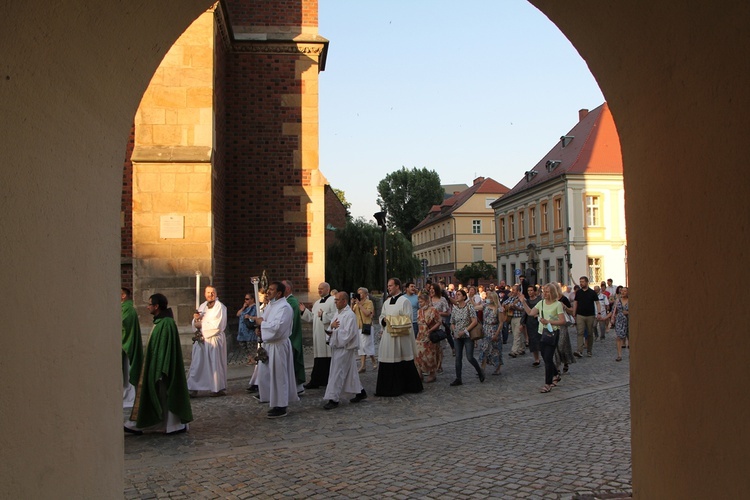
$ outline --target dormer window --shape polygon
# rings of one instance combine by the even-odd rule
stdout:
[[[538,172],[532,170],[530,171],[526,171],[525,174],[526,181],[529,182],[532,180],[534,176],[538,174]]]
[[[546,170],[549,172],[553,170],[558,166],[560,165],[561,161],[559,160],[548,160],[545,165],[546,166]]]
[[[560,141],[561,139],[561,144],[562,148],[565,148],[574,138],[574,136],[561,136]]]

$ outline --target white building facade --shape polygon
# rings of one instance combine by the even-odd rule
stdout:
[[[580,276],[588,276],[592,283],[599,283],[609,278],[616,284],[627,284],[627,244],[624,211],[625,197],[619,139],[606,103],[589,113],[582,109],[579,123],[531,170],[504,196],[492,204],[495,213],[498,280],[504,280],[509,284],[517,282],[521,273],[538,283],[557,282],[570,285],[577,284]]]

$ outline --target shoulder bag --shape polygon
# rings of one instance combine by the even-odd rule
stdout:
[[[552,325],[548,323],[548,324],[544,326],[542,334],[541,343],[543,345],[549,345],[554,346],[557,344],[559,337],[559,329],[551,330]],[[540,303],[542,306],[539,308],[542,319],[544,319],[544,299]]]
[[[366,324],[361,313],[361,309],[357,306],[357,311],[361,321],[362,321],[362,328],[361,333],[364,335],[370,335],[372,326],[371,324]]]

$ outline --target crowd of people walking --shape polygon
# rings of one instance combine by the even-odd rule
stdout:
[[[520,278],[519,283],[466,287],[427,282],[421,290],[412,283],[390,278],[379,315],[366,287],[350,293],[334,290],[325,282],[318,285],[319,298],[309,308],[294,297],[290,280],[271,282],[257,299],[253,293],[245,293],[244,304],[235,314],[239,319],[237,340],[249,363],[255,366],[247,390],[260,402],[269,404],[268,418],[286,417],[288,405],[310,390],[325,388],[323,409],[331,410],[339,406],[343,393],[351,395],[350,403],[359,403],[368,397],[358,375],[366,371],[369,359],[371,369],[378,372],[374,395],[387,398],[422,391],[425,383],[436,383],[443,369],[445,347],[450,347],[455,363],[455,377],[449,386],[463,386],[464,358],[481,382],[485,382],[488,367],[495,376],[502,374],[504,345],[510,343],[509,358],[519,358],[529,352],[533,368],[544,364],[544,382],[539,392],[551,393],[578,358],[592,357],[595,340],[604,340],[608,329],[615,332],[618,362],[622,360],[622,350],[629,348],[629,288],[612,286],[612,279],[590,289],[587,276],[571,289],[552,282],[540,286]],[[157,293],[149,298],[149,308],[155,323],[143,360],[135,346],[137,335],[130,291],[123,288],[123,406],[134,408],[125,426],[126,432],[139,434],[145,431],[184,432],[192,418],[189,400],[205,390],[212,396],[226,395],[226,306],[219,301],[217,289],[210,284],[191,324],[195,333],[190,371],[186,376],[176,331],[166,297]],[[313,367],[306,380],[301,328],[302,321],[313,323]],[[162,333],[167,323],[169,335]]]

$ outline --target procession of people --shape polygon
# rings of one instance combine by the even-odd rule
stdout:
[[[607,330],[613,330],[617,345],[617,361],[622,361],[622,350],[629,347],[629,297],[627,287],[613,287],[611,279],[592,289],[585,275],[573,289],[554,283],[539,285],[525,281],[509,286],[502,281],[497,285],[467,287],[428,282],[419,290],[412,281],[403,286],[398,278],[390,278],[378,312],[366,287],[353,292],[337,291],[324,281],[317,286],[319,299],[309,307],[293,296],[291,280],[273,281],[260,291],[245,293],[245,304],[236,312],[239,319],[237,341],[254,370],[246,388],[258,402],[268,404],[267,418],[287,417],[289,405],[319,388],[323,410],[332,410],[340,406],[342,396],[348,393],[350,405],[365,401],[369,395],[360,378],[369,358],[378,375],[373,394],[378,397],[392,397],[423,392],[425,383],[437,383],[442,367],[444,346],[452,347],[457,372],[450,386],[463,386],[462,372],[464,355],[482,384],[487,367],[493,367],[492,375],[500,375],[503,364],[503,345],[512,342],[509,358],[520,358],[530,351],[532,368],[544,365],[544,382],[539,391],[547,394],[560,384],[577,358],[592,357],[594,341],[604,341]],[[204,391],[215,397],[227,395],[227,313],[214,284],[204,288],[205,301],[198,306],[190,325],[194,333],[190,368],[185,372],[177,324],[164,294],[151,294],[146,307],[155,320],[143,354],[140,331],[130,290],[122,288],[123,408],[133,408],[125,422],[126,433],[161,432],[168,434],[186,432],[193,418],[190,400]],[[307,384],[302,343],[301,321],[312,323],[313,363]],[[570,339],[578,339],[574,350]]]

